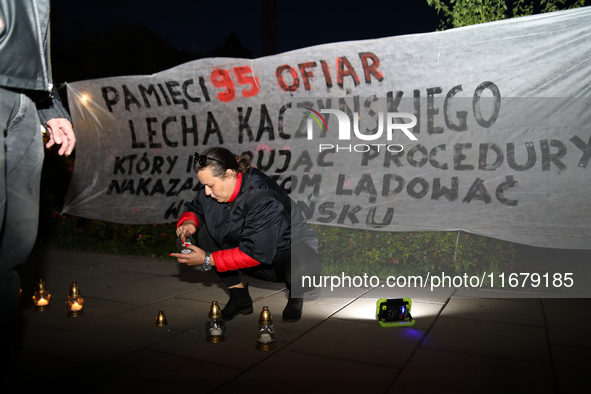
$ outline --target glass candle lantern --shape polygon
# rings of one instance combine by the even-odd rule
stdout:
[[[35,311],[45,311],[51,308],[49,304],[51,296],[47,291],[45,283],[41,278],[35,288],[35,292],[33,297],[33,302],[35,306]]]
[[[225,339],[224,335],[225,331],[225,323],[221,315],[221,311],[217,302],[218,301],[213,301],[208,314],[208,319],[205,323],[205,331],[207,335],[206,340],[211,343],[218,343],[224,341]]]
[[[189,236],[186,237],[184,242],[180,240],[182,239],[179,237],[181,236],[177,237],[176,244],[178,252],[185,254],[191,253],[192,251],[191,249],[186,246],[187,245],[195,245],[196,243],[193,237],[189,235]]]
[[[84,299],[80,296],[80,292],[76,282],[73,282],[69,292],[68,299],[65,303],[68,311],[67,316],[70,317],[78,317],[84,314],[83,307],[84,309]]]
[[[272,319],[272,315],[268,307],[264,306],[259,317],[259,322],[258,320],[259,327],[256,348],[260,350],[273,350],[276,346],[275,332]]]

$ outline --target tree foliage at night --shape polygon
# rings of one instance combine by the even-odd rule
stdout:
[[[428,5],[433,6],[441,17],[439,30],[444,30],[450,28],[454,28],[499,20],[567,9],[578,8],[585,5],[586,0],[471,0],[427,0]]]

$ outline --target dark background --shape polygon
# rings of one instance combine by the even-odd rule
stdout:
[[[349,0],[305,2],[258,0],[201,1],[181,0],[99,0],[91,1],[69,0],[53,0],[52,5],[52,47],[54,80],[58,83],[114,76],[151,74],[193,60],[205,57],[227,57],[258,58],[265,55],[281,53],[314,45],[356,40],[371,39],[436,31],[440,19],[435,10],[427,5],[426,0],[402,0],[366,2]]]

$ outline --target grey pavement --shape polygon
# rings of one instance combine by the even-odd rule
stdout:
[[[383,288],[361,288],[345,295],[330,297],[311,297],[305,301],[303,318],[294,324],[281,321],[281,313],[287,300],[285,285],[245,278],[250,284],[255,313],[247,316],[241,315],[226,323],[226,341],[216,344],[206,343],[203,325],[212,301],[227,302],[228,294],[215,274],[179,264],[174,260],[37,248],[20,270],[22,287],[16,379],[20,393],[66,390],[78,393],[239,393],[257,392],[306,393],[346,392],[367,393],[591,393],[591,379],[586,373],[591,363],[591,299],[527,298],[473,298],[451,291],[434,294],[434,298],[413,297],[412,311],[417,323],[412,327],[381,327],[375,319],[376,301],[381,297],[398,298],[410,295]],[[273,313],[278,347],[270,351],[256,350],[255,345],[259,312],[266,305]],[[76,282],[85,301],[84,316],[66,317],[65,301],[72,282]],[[43,278],[52,297],[49,311],[35,312],[31,301],[35,284]],[[163,327],[155,327],[158,311],[164,311],[168,324]]]

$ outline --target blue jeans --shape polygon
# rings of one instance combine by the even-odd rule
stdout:
[[[20,280],[15,268],[26,260],[34,245],[38,227],[38,221],[41,171],[44,157],[43,142],[35,103],[25,94],[0,87],[0,160],[0,312],[2,336],[2,341],[9,341],[1,348],[8,349],[11,343],[18,312]]]

